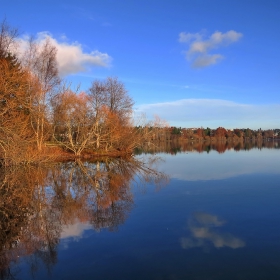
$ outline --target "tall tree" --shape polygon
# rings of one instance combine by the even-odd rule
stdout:
[[[125,88],[124,84],[117,79],[119,78],[112,77],[108,77],[105,82],[105,87],[108,100],[107,101],[107,106],[109,107],[110,111],[116,114],[124,121],[125,121],[131,117],[132,112],[132,108],[134,104],[133,100],[131,98],[128,94],[127,90]]]
[[[18,35],[18,30],[9,26],[5,18],[1,23],[0,26],[0,55],[5,56],[9,54],[12,55],[16,48],[16,39]]]
[[[0,28],[0,142],[1,158],[8,164],[25,161],[30,159],[30,151],[32,143],[32,134],[30,128],[29,94],[28,93],[29,89],[28,82],[30,77],[27,71],[23,69],[17,57],[13,52],[15,45],[15,41],[16,31],[8,26],[4,20]]]
[[[24,66],[30,74],[31,77],[30,82],[30,88],[33,88],[33,91],[30,91],[31,95],[30,97],[31,119],[31,123],[36,139],[37,147],[39,151],[42,151],[43,145],[45,141],[49,136],[49,117],[50,101],[52,94],[60,82],[56,57],[57,50],[55,46],[53,46],[47,37],[43,43],[38,43],[32,38],[30,38],[28,47],[25,52],[22,58],[22,62]]]
[[[104,130],[103,121],[104,110],[106,106],[108,98],[105,83],[97,80],[93,82],[89,90],[88,97],[89,95],[89,100],[91,105],[93,121],[94,128],[96,141],[95,143],[95,147],[97,150],[100,148],[100,144],[102,140],[102,135]]]
[[[109,77],[104,81],[94,81],[89,89],[89,94],[92,105],[95,111],[98,112],[98,109],[104,106],[108,108],[111,112],[116,114],[124,120],[127,118],[131,117],[132,112],[132,108],[134,104],[133,100],[128,94],[127,90],[125,88],[124,84],[117,79],[119,78],[113,77]]]
[[[112,143],[112,136],[116,141],[116,137],[119,132],[116,132],[121,129],[120,124],[124,127],[131,125],[132,109],[134,103],[128,93],[123,83],[116,78],[112,77],[108,77],[105,81],[100,81],[98,80],[94,81],[88,91],[89,98],[93,114],[95,130],[95,148],[100,150],[101,146],[101,142],[106,142],[106,149],[113,146]]]

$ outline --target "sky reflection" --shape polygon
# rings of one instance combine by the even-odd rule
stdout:
[[[226,152],[222,154],[212,151],[208,154],[205,152],[199,154],[195,152],[188,152],[188,154],[177,154],[176,157],[166,154],[161,155],[165,161],[165,162],[159,166],[160,170],[164,172],[170,176],[170,178],[189,181],[212,180],[220,180],[235,177],[241,175],[245,175],[257,173],[266,174],[264,173],[275,174],[280,174],[279,166],[274,163],[280,160],[279,159],[280,154],[278,149],[263,149],[261,150],[253,149],[249,151],[241,151],[237,152],[232,150]]]

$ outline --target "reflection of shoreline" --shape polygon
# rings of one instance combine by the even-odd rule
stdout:
[[[246,245],[245,242],[229,233],[221,233],[216,229],[222,227],[225,222],[221,220],[216,216],[207,213],[201,212],[196,212],[188,222],[188,228],[190,232],[190,237],[185,237],[181,238],[181,246],[183,249],[187,249],[199,247],[205,248],[212,244],[216,248],[228,247],[232,249],[242,248]]]
[[[185,142],[179,141],[173,140],[175,141],[156,141],[151,144],[146,146],[143,150],[138,150],[137,152],[138,154],[145,153],[167,153],[173,155],[180,153],[190,152],[207,153],[212,152],[210,151],[215,151],[219,153],[223,153],[232,150],[237,152],[240,151],[246,151],[254,149],[260,150],[265,148],[272,149],[280,149],[280,140],[275,141],[271,141],[251,142],[253,141],[245,142],[235,142],[237,143],[229,142],[213,142],[215,143],[207,142]]]

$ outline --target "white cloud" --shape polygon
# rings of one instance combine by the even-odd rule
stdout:
[[[182,32],[179,35],[179,42],[184,43],[188,43],[189,47],[186,58],[192,61],[192,66],[196,68],[206,67],[212,64],[215,64],[223,58],[223,56],[219,54],[209,54],[210,50],[219,48],[227,46],[233,43],[238,41],[243,35],[242,33],[239,33],[233,30],[224,33],[217,31],[211,35],[207,40],[203,40],[203,34],[197,33],[193,33],[195,34]]]
[[[226,100],[216,99],[182,99],[177,101],[139,105],[136,112],[146,114],[147,118],[152,119],[153,115],[157,115],[161,118],[167,121],[170,125],[186,127],[208,127],[215,128],[221,126],[228,128],[244,127],[248,127],[253,129],[262,128],[264,129],[275,128],[279,126],[279,118],[280,104],[259,105],[238,103]]]
[[[89,71],[93,67],[107,67],[110,65],[111,57],[106,53],[99,52],[97,49],[87,53],[85,53],[81,44],[77,42],[69,43],[65,41],[61,42],[52,37],[52,35],[47,32],[41,32],[37,34],[36,41],[41,44],[48,38],[52,44],[57,48],[57,59],[59,72],[60,76],[65,76],[76,73]],[[27,42],[28,38],[25,37],[19,40],[20,48],[22,52],[27,48]],[[63,35],[64,40],[67,38]]]
[[[223,59],[223,56],[218,54],[215,54],[211,55],[202,55],[197,57],[193,62],[193,67],[198,68],[204,67],[208,66],[212,64],[215,64],[222,59]]]

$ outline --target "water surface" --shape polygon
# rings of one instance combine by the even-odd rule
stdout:
[[[9,212],[10,218],[2,218],[2,229],[6,228],[2,243],[3,249],[1,257],[2,278],[32,279],[280,279],[280,149],[254,149],[237,151],[230,149],[221,154],[213,150],[206,152],[191,151],[174,154],[157,154],[162,159],[152,163],[147,161],[148,155],[138,156],[136,162],[128,162],[117,160],[101,161],[97,163],[67,163],[43,169],[32,170],[32,182],[27,170],[13,172],[3,175],[3,181],[16,180],[2,190],[2,197],[14,195],[14,200],[21,206],[15,211],[8,200],[1,206],[4,214]],[[28,185],[36,187],[24,195],[16,188],[20,183],[26,189]],[[140,163],[140,159],[146,160],[145,164]],[[8,232],[15,228],[17,233]]]

